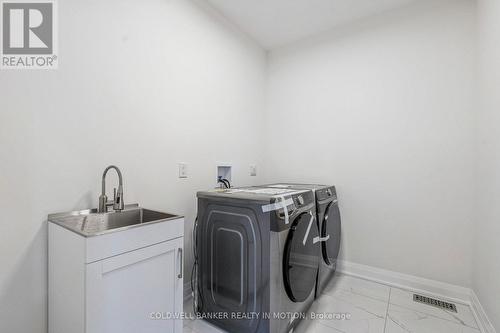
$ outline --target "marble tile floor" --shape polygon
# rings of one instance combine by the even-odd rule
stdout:
[[[307,319],[302,321],[293,333],[409,333],[480,333],[476,320],[469,306],[456,303],[458,314],[426,305],[414,302],[412,292],[345,275],[338,274],[327,287],[319,299],[313,305],[309,311],[317,313],[326,313],[345,314],[350,316],[346,319]],[[222,331],[202,320],[184,320],[184,333],[222,333]],[[192,308],[192,304],[185,304],[187,312]]]

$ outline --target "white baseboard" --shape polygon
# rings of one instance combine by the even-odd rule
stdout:
[[[496,333],[496,331],[488,317],[478,297],[475,292],[471,288],[471,307],[475,315],[476,315],[476,319],[481,326],[482,332],[487,333]]]
[[[390,286],[411,290],[420,293],[428,294],[430,293],[435,296],[439,296],[463,304],[470,304],[470,289],[446,283],[405,274],[360,264],[339,260],[338,263],[338,270],[343,273]]]
[[[393,287],[409,290],[417,293],[436,297],[469,306],[474,314],[479,325],[483,333],[497,333],[489,320],[477,296],[472,289],[429,279],[414,276],[364,265],[341,260],[338,260],[337,270],[344,274],[387,285]]]

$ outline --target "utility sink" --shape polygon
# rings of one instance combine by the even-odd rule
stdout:
[[[95,236],[113,232],[121,231],[140,226],[181,218],[182,216],[142,208],[136,205],[127,205],[123,211],[117,212],[98,213],[96,209],[54,214],[49,215],[49,221],[57,224],[67,229],[85,237]]]

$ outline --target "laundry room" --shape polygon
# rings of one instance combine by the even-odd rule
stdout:
[[[500,328],[500,139],[500,0],[103,0],[0,0],[0,200],[2,211],[0,239],[0,333],[396,333],[496,333]]]

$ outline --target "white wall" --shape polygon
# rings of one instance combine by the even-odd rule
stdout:
[[[0,204],[2,215],[0,228],[0,332],[25,332],[34,333],[46,331],[46,218],[49,213],[97,206],[102,171],[108,164],[117,164],[123,172],[126,203],[140,202],[143,206],[186,215],[186,233],[190,230],[196,208],[195,191],[213,187],[216,161],[233,162],[233,178],[240,184],[259,182],[259,177],[249,177],[249,164],[262,165],[260,137],[254,129],[262,125],[263,93],[265,77],[265,53],[245,38],[209,16],[202,10],[186,0],[163,0],[137,1],[129,0],[89,1],[59,0],[60,68],[55,71],[1,71],[0,76]],[[177,179],[177,162],[188,162],[190,178]],[[114,175],[107,180],[110,193],[116,179]],[[186,273],[190,273],[190,261],[186,265]],[[185,247],[192,248],[188,240]]]
[[[479,188],[478,196],[479,212],[474,227],[476,231],[476,246],[473,282],[474,288],[491,320],[496,328],[500,330],[500,243],[499,239],[500,233],[500,133],[498,127],[500,120],[500,25],[500,2],[496,0],[478,0],[479,50],[481,68],[480,73],[480,91],[479,144],[480,149]]]
[[[272,52],[269,67],[269,104],[267,117],[269,149],[266,156],[266,181],[311,181],[337,184],[343,220],[343,244],[341,256],[345,260],[470,287],[473,220],[475,216],[470,194],[474,191],[475,146],[474,117],[476,60],[475,55],[475,3],[471,1],[432,1],[353,24],[311,40]]]

